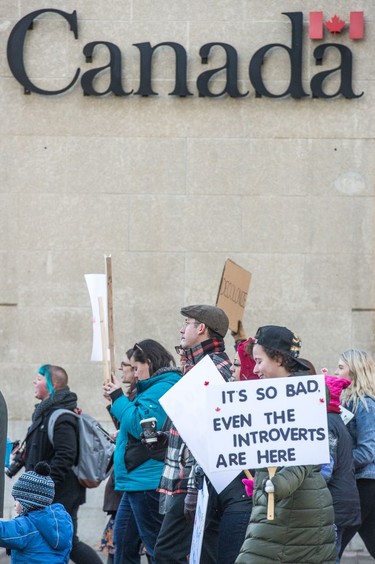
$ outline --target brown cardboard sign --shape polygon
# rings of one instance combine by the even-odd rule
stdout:
[[[216,305],[224,310],[229,319],[229,327],[231,331],[237,331],[238,327],[238,321],[242,321],[248,293],[252,274],[228,258],[225,263],[217,297]]]

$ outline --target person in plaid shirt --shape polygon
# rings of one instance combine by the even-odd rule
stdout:
[[[197,496],[194,479],[195,460],[187,446],[183,441],[173,423],[168,419],[164,428],[159,434],[159,444],[163,442],[168,445],[164,468],[159,488],[160,495],[160,512],[164,514],[164,520],[155,547],[155,563],[160,564],[175,564],[186,563],[191,544]],[[226,381],[232,381],[231,362],[225,351],[224,339],[229,326],[229,321],[224,311],[216,306],[206,305],[193,305],[181,309],[181,313],[185,318],[180,330],[181,344],[176,349],[180,356],[184,374],[208,354]],[[206,555],[201,558],[205,563],[216,562],[218,549],[217,542],[219,523],[217,517],[217,495],[209,483],[210,497],[216,502],[211,505],[211,510],[216,519],[214,527],[211,519],[206,519],[210,529],[208,532]],[[243,497],[244,489],[240,482],[241,496],[246,501],[247,496]],[[250,514],[247,514],[246,526]]]

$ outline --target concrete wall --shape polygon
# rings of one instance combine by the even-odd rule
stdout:
[[[324,41],[348,46],[353,54],[353,91],[365,94],[358,99],[330,99],[256,98],[247,71],[251,56],[263,45],[278,42],[291,45],[291,23],[282,12],[302,11],[304,19],[303,86],[309,94],[311,76],[341,64],[336,50],[331,50],[320,68],[314,64],[313,49],[321,43],[308,38],[308,13],[323,8],[311,0],[238,0],[173,2],[169,0],[77,1],[57,0],[53,7],[70,13],[77,9],[79,37],[75,40],[65,21],[53,13],[37,19],[25,42],[25,65],[33,82],[46,89],[64,88],[79,66],[82,73],[108,63],[108,51],[99,48],[92,64],[86,62],[81,50],[89,41],[110,41],[119,47],[123,60],[123,88],[128,91],[139,87],[139,52],[132,43],[174,41],[184,46],[188,54],[188,86],[194,95],[183,99],[168,95],[174,88],[174,55],[165,48],[155,53],[154,88],[160,95],[152,97],[83,96],[79,83],[67,93],[56,96],[25,95],[9,69],[6,58],[7,41],[16,22],[32,11],[47,7],[41,0],[2,0],[0,7],[0,191],[2,215],[0,225],[0,352],[1,390],[8,401],[11,431],[17,424],[26,428],[34,404],[32,380],[38,366],[47,362],[65,366],[84,409],[105,420],[104,403],[101,393],[102,367],[90,361],[92,338],[91,308],[83,274],[104,271],[104,254],[112,254],[116,359],[137,340],[151,336],[170,348],[179,342],[180,306],[191,303],[215,301],[224,261],[229,257],[254,274],[243,324],[250,335],[261,325],[272,323],[288,326],[302,336],[303,354],[317,366],[333,370],[340,352],[354,345],[374,352],[374,250],[375,94],[373,49],[375,5],[355,0],[327,0],[323,7],[326,20],[337,14],[348,23],[350,11],[365,11],[365,38],[351,41],[347,30],[335,37],[326,30]],[[200,64],[199,48],[207,42],[225,42],[235,47],[239,56],[239,89],[250,94],[243,98],[199,98],[195,81],[200,73],[226,63],[221,49],[214,50],[208,66]],[[273,92],[282,92],[288,85],[289,64],[285,50],[275,50],[263,65],[267,83]],[[331,76],[326,83],[327,93],[336,91],[340,79]],[[216,93],[226,84],[222,74],[211,87]],[[109,86],[106,72],[97,85],[104,90]],[[232,354],[231,336],[226,341]]]

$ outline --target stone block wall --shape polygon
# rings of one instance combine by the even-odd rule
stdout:
[[[175,86],[175,54],[166,46],[155,51],[152,84],[158,96],[84,96],[79,80],[70,90],[59,95],[26,94],[7,63],[7,43],[15,25],[30,12],[47,8],[41,0],[4,0],[0,7],[0,296],[0,361],[1,389],[8,403],[12,432],[17,425],[26,427],[34,405],[32,380],[39,365],[49,362],[66,368],[83,409],[99,418],[106,419],[101,391],[102,365],[91,362],[92,314],[83,274],[104,272],[104,255],[112,255],[116,360],[137,341],[150,336],[170,348],[179,343],[180,307],[192,303],[214,303],[225,259],[230,258],[253,273],[244,322],[247,333],[253,335],[259,325],[275,323],[288,326],[302,336],[303,354],[317,366],[334,370],[340,352],[354,346],[374,351],[374,254],[375,94],[373,51],[375,5],[359,1],[329,0],[323,4],[325,21],[337,14],[348,24],[350,11],[364,11],[365,33],[363,40],[350,40],[347,24],[341,35],[331,35],[326,28],[322,42],[308,39],[309,12],[321,9],[313,0],[238,0],[173,2],[169,0],[56,1],[54,7],[69,14],[77,10],[78,36],[76,40],[66,21],[54,12],[37,17],[23,44],[25,68],[34,85],[49,91],[66,87],[79,67],[81,74],[109,63],[109,49],[99,45],[90,64],[85,59],[83,47],[92,41],[111,42],[121,53],[122,86],[125,92],[137,91],[140,83],[140,50],[133,44],[171,42],[182,44],[187,54],[187,85],[193,95],[182,98],[170,95]],[[282,12],[303,12],[302,85],[308,95],[302,99],[257,97],[248,75],[249,62],[257,49],[272,42],[291,47],[291,20]],[[328,49],[321,67],[316,65],[312,51],[324,41],[347,47],[352,53],[352,89],[359,98],[311,98],[311,77],[342,64],[338,49]],[[200,97],[196,81],[201,73],[226,65],[223,48],[213,47],[207,66],[201,63],[199,48],[210,41],[230,44],[238,53],[238,90],[247,96]],[[289,87],[290,63],[286,49],[275,49],[266,56],[262,73],[269,90],[278,95]],[[341,71],[326,79],[324,88],[330,95],[340,88]],[[213,94],[226,88],[226,72],[217,73],[210,84]],[[100,93],[109,87],[108,69],[94,83]],[[233,339],[226,337],[228,351],[233,355]]]

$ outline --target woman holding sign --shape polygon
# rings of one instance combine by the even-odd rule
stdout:
[[[341,398],[343,405],[355,415],[348,423],[348,428],[353,440],[353,448],[352,452],[355,470],[355,476],[360,498],[362,525],[357,528],[358,532],[371,556],[375,559],[375,364],[373,358],[365,352],[357,349],[351,349],[341,354],[335,375],[351,380],[351,385],[343,391]],[[357,530],[356,529],[344,532],[341,546],[341,554]]]
[[[272,479],[267,468],[255,471],[253,499],[253,508],[245,540],[235,564],[269,564],[273,562],[294,563],[334,564],[336,560],[334,514],[331,495],[320,472],[320,465],[278,467]],[[247,351],[255,361],[254,373],[262,379],[287,377],[308,372],[309,367],[299,358],[301,341],[294,333],[285,327],[273,326],[265,326],[258,329],[254,342],[248,345]],[[267,513],[268,499],[270,495],[274,495],[275,505],[272,521]]]

